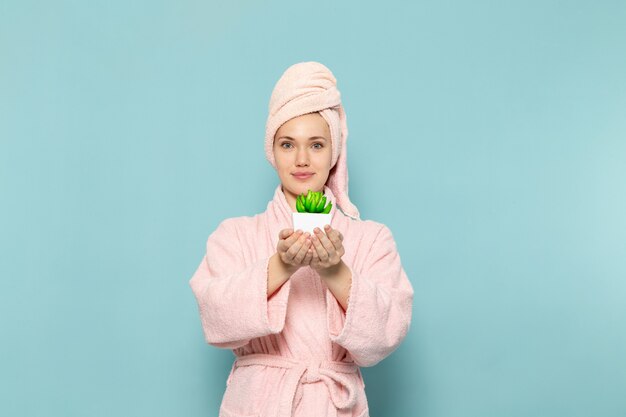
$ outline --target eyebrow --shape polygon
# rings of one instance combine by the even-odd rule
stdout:
[[[313,136],[309,138],[309,140],[320,139],[326,140],[326,138],[319,136]],[[287,136],[282,136],[277,139],[284,139],[295,140],[291,137]]]

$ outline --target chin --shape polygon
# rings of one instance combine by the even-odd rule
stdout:
[[[325,183],[320,185],[320,180],[321,178],[318,173],[313,176],[313,181],[302,182],[298,180],[290,174],[287,174],[282,183],[287,185],[288,189],[292,193],[296,195],[302,194],[306,194],[310,188],[313,191],[318,191],[323,192]]]
[[[323,192],[323,187],[321,190],[317,185],[313,184],[295,184],[291,189],[293,190],[294,194],[298,195],[301,194],[307,194],[309,189],[313,191],[317,191],[318,189]]]

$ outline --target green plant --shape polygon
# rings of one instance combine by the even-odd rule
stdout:
[[[307,194],[301,194],[297,196],[296,203],[296,207],[298,212],[303,213],[317,213],[328,214],[332,207],[332,203],[330,200],[326,206],[327,197],[321,192],[315,192],[309,189]]]

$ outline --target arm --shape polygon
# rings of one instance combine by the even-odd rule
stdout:
[[[290,285],[289,278],[275,293],[268,297],[268,283],[279,282],[286,277],[280,272],[272,276],[271,256],[261,258],[247,265],[241,254],[241,247],[235,226],[228,218],[209,236],[206,246],[206,252],[199,266],[189,282],[197,302],[203,331],[207,343],[216,347],[233,349],[246,345],[251,339],[281,332],[284,326]],[[276,279],[268,279],[268,275]]]
[[[413,289],[403,268],[391,231],[384,224],[379,230],[361,271],[356,271],[346,264],[351,273],[351,279],[346,312],[342,309],[340,304],[329,288],[326,293],[327,311],[327,325],[331,340],[347,349],[358,366],[373,366],[392,353],[404,339],[410,326],[412,311]]]
[[[348,308],[350,289],[351,289],[352,275],[351,269],[341,260],[337,266],[325,271],[318,271],[319,275],[324,281],[328,288],[339,303],[344,313],[346,312]]]
[[[297,270],[283,262],[277,252],[269,259],[267,283],[268,287],[267,291],[268,299],[270,299],[277,289],[281,287]]]

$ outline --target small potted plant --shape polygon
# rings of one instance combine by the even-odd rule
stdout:
[[[333,204],[330,200],[326,205],[327,197],[321,192],[315,192],[309,189],[307,194],[299,194],[296,200],[296,206],[297,212],[292,212],[293,226],[294,231],[299,229],[305,232],[314,233],[314,229],[318,226],[324,232],[324,225],[331,223],[331,216],[330,212]]]

